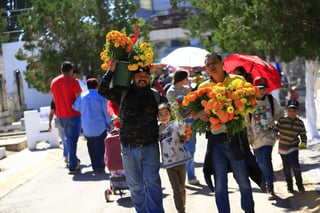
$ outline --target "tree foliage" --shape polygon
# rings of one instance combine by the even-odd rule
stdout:
[[[267,55],[272,56],[276,55],[287,61],[299,56],[308,59],[313,59],[319,55],[320,51],[320,18],[318,14],[320,10],[320,2],[317,0],[296,1],[288,0],[217,0],[213,1],[209,0],[190,0],[191,4],[196,8],[197,13],[189,16],[183,26],[190,31],[192,35],[200,38],[208,49],[213,49],[214,45],[217,45],[225,51],[230,53],[235,52],[258,55],[263,58]],[[210,36],[203,38],[200,34],[209,32]],[[175,5],[182,0],[171,0],[171,4]]]
[[[7,25],[7,21],[5,16],[3,15],[1,15],[0,18],[0,44],[1,44],[6,41],[8,40],[8,35],[5,35],[4,32],[6,31]],[[3,14],[4,13],[4,9],[0,8],[0,14]],[[0,53],[2,49],[2,45],[0,45]]]
[[[20,50],[16,55],[17,59],[27,60],[28,66],[25,75],[27,82],[39,91],[46,92],[50,91],[50,83],[52,79],[60,73],[60,66],[61,62],[67,60],[72,62],[75,68],[89,76],[99,77],[102,73],[100,55],[105,43],[105,37],[107,32],[114,29],[119,30],[126,29],[127,33],[134,33],[136,24],[138,24],[140,31],[139,35],[148,38],[149,26],[145,24],[144,20],[135,18],[134,15],[138,7],[133,0],[116,0],[112,1],[98,0],[65,0],[53,1],[31,0],[32,5],[32,9],[19,17],[19,23],[24,31],[24,50]]]

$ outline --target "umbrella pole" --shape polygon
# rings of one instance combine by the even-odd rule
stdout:
[[[249,73],[251,73],[253,69],[254,65],[254,62],[251,66]]]

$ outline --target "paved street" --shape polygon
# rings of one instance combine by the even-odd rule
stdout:
[[[26,149],[16,154],[14,154],[0,161],[0,213],[41,212],[81,212],[108,213],[112,212],[123,213],[133,213],[134,209],[130,199],[130,194],[128,190],[124,190],[126,194],[121,197],[118,195],[111,195],[111,202],[105,202],[104,192],[109,186],[109,175],[94,175],[91,171],[90,163],[84,139],[81,137],[79,142],[78,151],[78,155],[81,160],[81,166],[82,170],[81,174],[70,175],[67,170],[63,161],[62,154],[62,149],[50,149],[47,144],[43,142],[39,144],[36,151],[30,151]],[[308,149],[300,152],[300,156],[306,193],[304,194],[295,193],[294,195],[287,193],[283,175],[280,157],[277,153],[276,146],[273,152],[273,162],[275,173],[275,191],[278,197],[275,201],[267,201],[267,195],[261,191],[252,181],[254,201],[255,199],[256,212],[320,212],[320,204],[319,187],[320,183],[319,162],[319,141],[315,141],[309,144]],[[202,164],[206,145],[206,141],[203,135],[197,138],[197,147],[195,159],[197,176],[201,183],[200,187],[187,185],[187,197],[186,212],[190,213],[211,212],[217,212],[214,199],[214,193],[210,192],[204,181],[202,171]],[[161,169],[161,173],[163,192],[163,199],[165,211],[171,213],[177,212],[175,210],[171,188],[165,170]],[[229,177],[229,191],[231,207],[232,212],[241,212],[238,188],[230,172]]]

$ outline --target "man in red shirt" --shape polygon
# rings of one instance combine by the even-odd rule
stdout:
[[[53,96],[54,101],[56,105],[56,115],[59,120],[64,131],[67,142],[68,150],[68,168],[71,173],[80,171],[79,166],[79,161],[76,155],[77,147],[77,143],[80,133],[81,125],[81,121],[80,112],[76,111],[71,107],[77,97],[81,94],[81,88],[77,80],[73,78],[73,67],[71,63],[67,61],[64,61],[61,66],[61,70],[62,74],[54,78],[51,83],[51,92]]]

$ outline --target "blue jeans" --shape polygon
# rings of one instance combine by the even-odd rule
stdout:
[[[292,188],[293,186],[291,171],[291,169],[293,170],[296,181],[296,184],[298,188],[299,189],[303,188],[302,178],[301,173],[301,167],[300,169],[298,150],[297,150],[287,154],[283,155],[283,154],[280,155],[282,160],[283,165],[283,169],[284,173],[288,188]]]
[[[105,168],[104,159],[105,147],[104,140],[107,134],[107,130],[100,135],[95,137],[86,137],[87,141],[87,146],[90,159],[91,163],[91,165],[94,171],[99,170],[104,170]]]
[[[228,169],[228,163],[229,163],[233,172],[233,175],[237,182],[239,186],[241,197],[241,207],[244,211],[253,212],[254,210],[254,203],[252,194],[252,190],[249,179],[244,159],[240,160],[236,160],[233,152],[229,149],[225,143],[215,143],[208,141],[213,144],[208,144],[208,150],[207,151],[211,152],[212,159],[211,159],[214,170],[215,190],[216,204],[219,212],[224,213],[230,213],[230,207],[228,193],[228,175],[227,177]]]
[[[158,142],[150,145],[144,147],[122,146],[121,151],[122,155],[123,165],[125,171],[127,183],[130,190],[131,195],[131,199],[135,207],[137,213],[162,213],[164,212],[162,200],[162,194],[161,181],[159,173],[160,165],[160,155]]]
[[[256,160],[261,170],[265,180],[266,180],[266,185],[267,189],[272,190],[273,190],[273,181],[274,175],[272,161],[272,155],[271,157],[273,146],[266,145],[254,150],[254,153],[256,157]]]
[[[76,155],[78,138],[79,138],[81,126],[81,117],[79,116],[73,116],[75,117],[65,118],[59,118],[59,120],[64,131],[68,149],[68,166],[69,170],[72,170],[76,168],[78,163],[78,160]]]
[[[196,146],[196,135],[195,131],[192,131],[189,141],[186,141],[184,146],[189,152],[191,156],[191,160],[187,162],[187,176],[189,181],[191,180],[195,180],[197,179],[195,175],[195,170],[194,157]],[[194,118],[191,117],[186,119],[186,123],[192,125],[194,122]]]
[[[196,145],[196,134],[193,130],[190,136],[190,140],[185,142],[184,145],[185,147],[189,152],[191,156],[191,160],[188,161],[186,165],[187,167],[187,176],[189,181],[191,180],[195,180],[197,179],[195,175],[195,170],[194,157]]]

